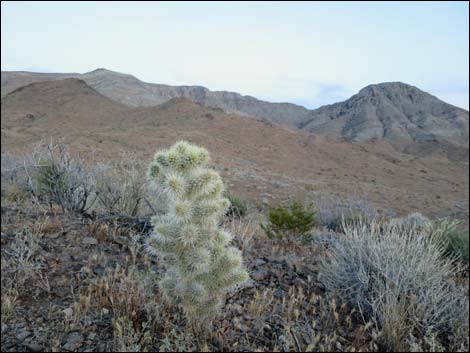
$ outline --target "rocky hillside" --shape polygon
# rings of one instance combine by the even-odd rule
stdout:
[[[130,107],[107,98],[78,79],[38,82],[19,88],[1,99],[1,151],[17,153],[31,151],[32,145],[44,137],[61,136],[74,151],[89,155],[92,151],[95,159],[108,161],[120,157],[120,151],[137,151],[149,160],[156,149],[165,148],[179,140],[184,139],[205,147],[212,152],[214,164],[221,172],[234,193],[254,202],[271,204],[289,199],[315,199],[318,194],[333,195],[371,200],[379,207],[405,214],[416,211],[442,215],[468,210],[468,160],[452,162],[435,154],[424,158],[419,158],[399,152],[386,141],[363,141],[352,144],[258,119],[249,119],[238,115],[225,113],[222,109],[205,107],[185,98],[174,98],[160,105],[151,107]]]
[[[416,87],[399,82],[374,84],[368,86],[346,101],[322,107],[313,111],[310,119],[298,126],[311,132],[334,137],[340,137],[352,141],[360,141],[374,139],[387,139],[395,143],[409,144],[414,143],[441,142],[445,141],[468,146],[469,136],[469,113],[462,109],[450,105],[427,93],[420,90]]]
[[[413,86],[398,82],[383,83],[368,86],[346,101],[325,106],[312,110],[290,103],[273,103],[262,101],[250,96],[243,96],[237,93],[222,91],[212,91],[200,86],[174,86],[146,83],[133,76],[104,69],[98,69],[84,74],[44,74],[21,72],[1,72],[2,96],[26,84],[39,81],[60,79],[70,77],[82,79],[91,87],[104,96],[131,107],[149,107],[156,106],[175,98],[187,98],[207,107],[217,107],[228,113],[258,118],[306,130],[313,133],[350,141],[387,140],[400,150],[411,154],[424,155],[439,151],[444,152],[454,159],[464,158],[468,155],[469,133],[469,112],[448,104],[429,94]]]
[[[301,106],[289,103],[273,103],[262,101],[250,96],[244,96],[238,93],[223,91],[213,91],[201,86],[175,86],[147,83],[140,80],[133,76],[105,69],[99,69],[83,74],[49,74],[22,72],[13,72],[1,71],[1,88],[2,96],[21,86],[38,81],[62,79],[67,78],[78,78],[83,80],[91,87],[100,93],[112,99],[132,107],[145,107],[159,105],[173,98],[181,97],[190,99],[204,106],[220,108],[229,113],[260,118],[275,122],[283,123],[291,126],[295,126],[309,118],[311,113],[308,109]]]

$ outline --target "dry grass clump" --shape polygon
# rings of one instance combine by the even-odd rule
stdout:
[[[324,257],[320,265],[320,279],[330,294],[341,298],[360,311],[363,318],[373,320],[382,332],[381,342],[386,350],[405,350],[416,344],[426,346],[424,338],[432,336],[436,341],[450,349],[468,344],[468,296],[459,289],[454,280],[457,269],[453,260],[445,257],[446,244],[439,229],[429,232],[421,231],[413,225],[405,227],[394,224],[382,224],[374,220],[367,222],[360,220],[344,225],[345,234],[332,244],[329,255]]]
[[[71,157],[67,148],[62,142],[55,142],[51,141],[50,143],[41,142],[34,150],[32,157],[33,162],[31,167],[25,169],[27,173],[31,191],[35,197],[45,203],[56,204],[60,206],[63,212],[85,213],[93,206],[94,200],[94,176],[86,166],[84,160],[79,157]]]
[[[19,230],[13,233],[9,234],[11,241],[7,249],[3,249],[1,261],[2,274],[1,283],[1,312],[2,322],[7,322],[14,314],[19,300],[39,291],[50,291],[50,284],[46,273],[43,273],[44,261],[40,253],[40,245],[43,235],[43,228],[46,223],[39,222],[29,225],[25,225]],[[4,234],[2,226],[2,239]]]
[[[93,268],[106,262],[108,257],[103,253],[97,253],[91,254],[86,265],[81,268],[80,272],[76,277],[76,281],[79,285],[78,291],[72,293],[74,300],[71,306],[63,311],[65,322],[64,331],[86,331],[91,322],[107,322],[112,332],[112,341],[110,345],[113,351],[124,351],[135,352],[148,350],[147,346],[152,342],[152,334],[156,320],[146,308],[152,308],[155,304],[153,273],[149,269],[150,264],[147,258],[139,259],[139,265],[137,264],[140,245],[138,236],[129,237],[125,249],[128,254],[122,264],[117,263],[115,267],[106,267],[101,276],[94,273]],[[102,240],[112,241],[115,237],[111,236]],[[111,226],[106,226],[106,231],[111,231]],[[120,237],[124,237],[121,233]]]
[[[6,191],[6,188],[13,186],[24,191],[28,190],[29,186],[29,182],[27,174],[25,171],[25,168],[29,168],[33,163],[31,157],[25,156],[21,157],[10,153],[2,151],[1,156],[1,185],[2,197]]]
[[[132,217],[136,217],[142,214],[146,199],[145,197],[148,192],[145,175],[145,167],[137,154],[126,153],[122,155],[119,161],[110,165],[102,165],[94,169],[96,176],[96,191],[98,206],[107,213],[111,215],[124,215]]]
[[[21,157],[5,152],[1,152],[1,202],[2,206],[9,204],[23,204],[30,198],[31,190],[26,168],[30,168],[32,165],[32,160],[27,157]]]
[[[227,217],[229,218],[224,218],[223,227],[228,229],[233,236],[234,234],[233,241],[237,248],[239,248],[244,255],[246,249],[250,249],[250,248],[253,243],[254,239],[257,234],[258,228],[257,222],[250,218],[234,217]]]

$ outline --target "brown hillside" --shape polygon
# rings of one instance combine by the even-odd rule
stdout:
[[[63,136],[75,151],[94,151],[98,159],[116,158],[123,149],[141,151],[149,160],[156,149],[167,147],[178,140],[185,139],[204,146],[211,152],[213,165],[222,172],[233,192],[256,203],[273,202],[290,198],[313,198],[320,193],[368,199],[380,207],[403,213],[417,211],[430,215],[444,215],[463,210],[468,212],[468,199],[469,183],[468,160],[452,162],[445,158],[433,157],[420,158],[400,153],[385,141],[372,141],[353,144],[329,139],[271,123],[224,113],[221,109],[206,108],[184,98],[173,99],[159,106],[146,108],[129,108],[104,97],[79,80],[69,79],[60,81],[36,83],[12,92],[2,99],[2,151],[24,151],[30,149],[31,143],[50,135]]]

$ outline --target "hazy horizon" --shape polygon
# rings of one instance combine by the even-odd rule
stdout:
[[[375,3],[363,2],[335,3],[321,2],[209,3],[71,2],[2,2],[2,58],[1,69],[6,71],[69,72],[85,73],[100,68],[130,74],[146,82],[174,85],[198,85],[214,90],[232,91],[273,102],[289,102],[313,108],[347,99],[369,84],[398,81],[413,85],[449,103],[469,110],[469,89],[468,2],[411,2]]]

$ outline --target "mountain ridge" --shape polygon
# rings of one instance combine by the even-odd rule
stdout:
[[[263,119],[339,139],[343,139],[354,142],[375,139],[387,139],[400,150],[418,150],[423,154],[433,141],[439,144],[453,144],[461,146],[468,146],[468,111],[446,103],[414,86],[401,82],[388,82],[368,85],[347,100],[323,106],[313,110],[291,103],[273,103],[260,100],[254,97],[227,91],[212,91],[202,86],[174,86],[144,82],[134,76],[101,68],[82,74],[69,74],[35,73],[8,71],[2,71],[2,96],[18,86],[24,85],[28,81],[39,81],[59,79],[70,77],[84,80],[88,85],[104,96],[130,107],[149,107],[159,105],[178,97],[188,98],[204,106],[222,108],[226,113]]]

